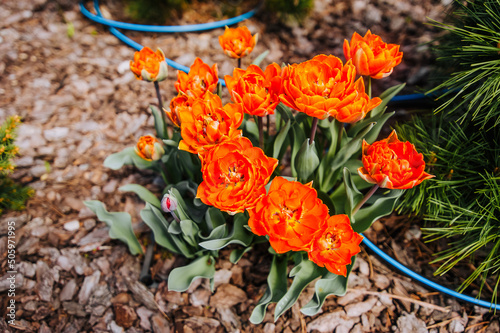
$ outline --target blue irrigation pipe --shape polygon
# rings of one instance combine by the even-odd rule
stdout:
[[[80,2],[80,9],[83,15],[91,20],[109,27],[111,33],[117,37],[120,41],[137,50],[141,50],[144,47],[120,32],[117,28],[139,31],[152,32],[187,32],[200,31],[224,27],[227,25],[232,25],[251,17],[256,13],[257,9],[251,11],[231,19],[202,24],[179,26],[153,26],[132,24],[110,20],[103,18],[99,6],[98,0],[94,0],[94,7],[97,15],[90,13]],[[455,291],[440,285],[416,273],[388,255],[365,237],[364,236],[363,242],[366,246],[387,262],[415,280],[438,291],[469,303],[491,309],[500,310],[500,304],[493,303],[477,299],[470,296],[461,294]],[[394,102],[413,101],[430,97],[424,94],[397,95],[390,101]],[[188,72],[189,68],[179,64],[169,59],[166,59],[167,64],[176,69]],[[225,87],[225,82],[219,78],[220,83]]]
[[[385,261],[401,271],[413,279],[418,281],[442,293],[452,296],[456,298],[479,306],[497,310],[500,310],[500,304],[497,304],[474,298],[470,296],[459,293],[434,282],[422,276],[411,270],[387,254],[365,237],[363,239],[363,243]]]

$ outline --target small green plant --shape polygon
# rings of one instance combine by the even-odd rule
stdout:
[[[164,24],[166,18],[170,18],[174,14],[176,14],[183,10],[189,1],[190,0],[124,0],[126,13],[131,17],[131,19],[137,22],[152,24],[150,23]]]
[[[312,9],[314,4],[314,0],[266,0],[265,3],[266,10],[270,12],[276,13],[281,20],[286,20],[290,17],[292,17],[299,21],[303,19],[309,14]]]
[[[0,128],[0,214],[2,214],[6,209],[21,210],[25,208],[24,204],[29,197],[33,195],[33,190],[15,183],[9,178],[9,174],[14,170],[14,166],[12,160],[18,152],[18,148],[13,144],[16,136],[16,127],[20,122],[20,118],[17,116],[13,116],[8,118]]]

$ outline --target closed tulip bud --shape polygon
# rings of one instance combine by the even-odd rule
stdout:
[[[178,204],[176,199],[169,190],[163,197],[161,201],[161,206],[164,212],[169,213],[170,213],[174,212],[177,208]]]
[[[319,164],[320,163],[318,155],[314,144],[309,144],[309,138],[306,142],[305,141],[297,154],[295,165],[299,179],[303,180],[307,180],[311,174],[315,171]]]

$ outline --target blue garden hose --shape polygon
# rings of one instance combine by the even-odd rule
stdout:
[[[124,43],[137,50],[141,50],[144,47],[123,34],[117,28],[129,30],[148,32],[162,32],[166,33],[202,31],[219,28],[235,24],[251,17],[257,12],[257,8],[239,16],[224,20],[202,24],[187,25],[181,26],[156,26],[133,24],[115,21],[103,18],[99,6],[98,0],[94,0],[94,7],[97,15],[90,13],[80,2],[80,9],[83,15],[95,22],[108,26],[111,33]],[[413,279],[438,291],[469,303],[483,307],[496,310],[500,310],[500,304],[493,303],[481,300],[462,294],[438,284],[416,273],[385,253],[364,236],[363,243],[385,261],[401,271]],[[430,97],[424,94],[410,94],[396,96],[391,99],[392,102],[398,102],[413,101],[428,98]],[[189,68],[178,63],[170,59],[166,59],[167,64],[176,69],[188,72]],[[219,78],[219,82],[225,87],[225,81]]]
[[[497,304],[477,299],[473,297],[459,293],[436,283],[416,273],[405,266],[390,256],[385,253],[369,240],[365,236],[362,241],[366,246],[374,252],[384,260],[410,277],[442,293],[447,294],[461,300],[480,306],[496,310],[500,310],[500,304]]]

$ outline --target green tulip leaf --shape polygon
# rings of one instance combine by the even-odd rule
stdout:
[[[274,158],[278,158],[284,142],[287,137],[288,132],[289,132],[291,122],[292,121],[288,120],[285,126],[281,128],[280,132],[277,135],[274,142],[273,149],[273,156]]]
[[[259,66],[262,61],[267,57],[270,51],[269,50],[265,50],[254,59],[252,63],[254,65]]]
[[[206,255],[196,259],[188,265],[181,267],[176,268],[171,271],[168,277],[168,289],[172,291],[182,292],[186,291],[194,280],[198,278],[205,278],[210,279],[211,285],[211,289],[213,290],[215,270],[215,260],[211,255]]]
[[[290,287],[286,293],[278,302],[276,306],[274,317],[275,321],[287,310],[291,308],[295,303],[299,297],[301,293],[307,285],[317,278],[322,275],[324,268],[321,268],[312,262],[308,260],[302,260],[299,264],[294,267],[290,273],[290,277],[294,277],[292,283]]]
[[[382,217],[386,216],[392,213],[395,205],[400,196],[403,194],[404,190],[388,190],[389,194],[381,196],[373,195],[371,201],[375,201],[370,206],[361,209],[356,213],[351,221],[353,230],[359,233],[361,233],[368,229],[372,224],[374,222]]]
[[[109,155],[104,161],[104,166],[113,170],[119,170],[122,166],[127,165],[133,165],[140,169],[149,169],[153,167],[153,162],[145,160],[138,155],[137,154],[134,147],[127,147],[120,152]]]
[[[345,214],[347,214],[352,222],[352,212],[357,203],[361,201],[363,197],[363,195],[356,187],[354,183],[351,178],[351,174],[348,168],[345,167],[343,170],[344,184],[346,198],[344,210]]]
[[[319,280],[315,283],[315,292],[312,299],[301,309],[301,312],[306,315],[311,316],[315,315],[320,312],[326,298],[330,295],[334,295],[341,296],[345,295],[347,288],[347,284],[348,278],[354,264],[355,256],[353,256],[351,264],[347,266],[347,273],[346,277],[328,272]]]
[[[183,235],[186,242],[195,248],[196,248],[198,247],[198,243],[196,239],[196,235],[198,234],[199,230],[199,228],[195,222],[191,220],[181,220],[179,224]]]
[[[204,248],[210,250],[218,250],[230,244],[239,244],[248,247],[253,239],[253,234],[251,233],[244,227],[247,223],[247,219],[244,214],[237,214],[234,219],[233,228],[230,233],[226,237],[217,239],[211,239],[201,242],[199,245]]]
[[[136,194],[143,200],[151,204],[156,207],[156,208],[161,209],[161,203],[160,201],[154,194],[144,187],[140,185],[136,184],[128,184],[119,188],[120,191],[131,192],[135,193]]]
[[[163,110],[161,110],[157,107],[153,105],[150,105],[149,107],[153,115],[154,119],[154,123],[157,135],[158,138],[163,139],[168,139],[168,134],[165,130],[166,126],[165,127],[164,119],[162,115]]]
[[[184,253],[179,248],[174,240],[174,236],[169,232],[170,226],[168,221],[164,217],[159,209],[147,202],[145,208],[141,210],[140,215],[146,225],[152,230],[154,237],[156,243],[174,253],[180,254]],[[177,224],[176,222],[171,225]]]
[[[240,259],[242,258],[245,253],[249,252],[252,248],[253,247],[245,247],[247,248],[237,249],[233,250],[230,255],[229,259],[231,263],[236,264],[237,264]]]
[[[382,100],[382,103],[370,111],[369,118],[374,117],[384,112],[386,107],[386,106],[391,99],[395,96],[405,87],[405,83],[402,83],[402,84],[394,86],[390,88],[385,91],[379,96]]]
[[[127,244],[130,252],[134,255],[143,253],[142,248],[138,240],[133,231],[131,216],[125,212],[108,212],[102,202],[95,200],[84,201],[84,204],[96,214],[99,220],[105,223],[109,228],[109,236],[113,239],[118,239]]]
[[[287,256],[282,256],[274,255],[267,281],[268,285],[266,291],[255,307],[250,317],[250,322],[253,324],[260,324],[263,320],[265,316],[268,305],[279,301],[287,293]]]

